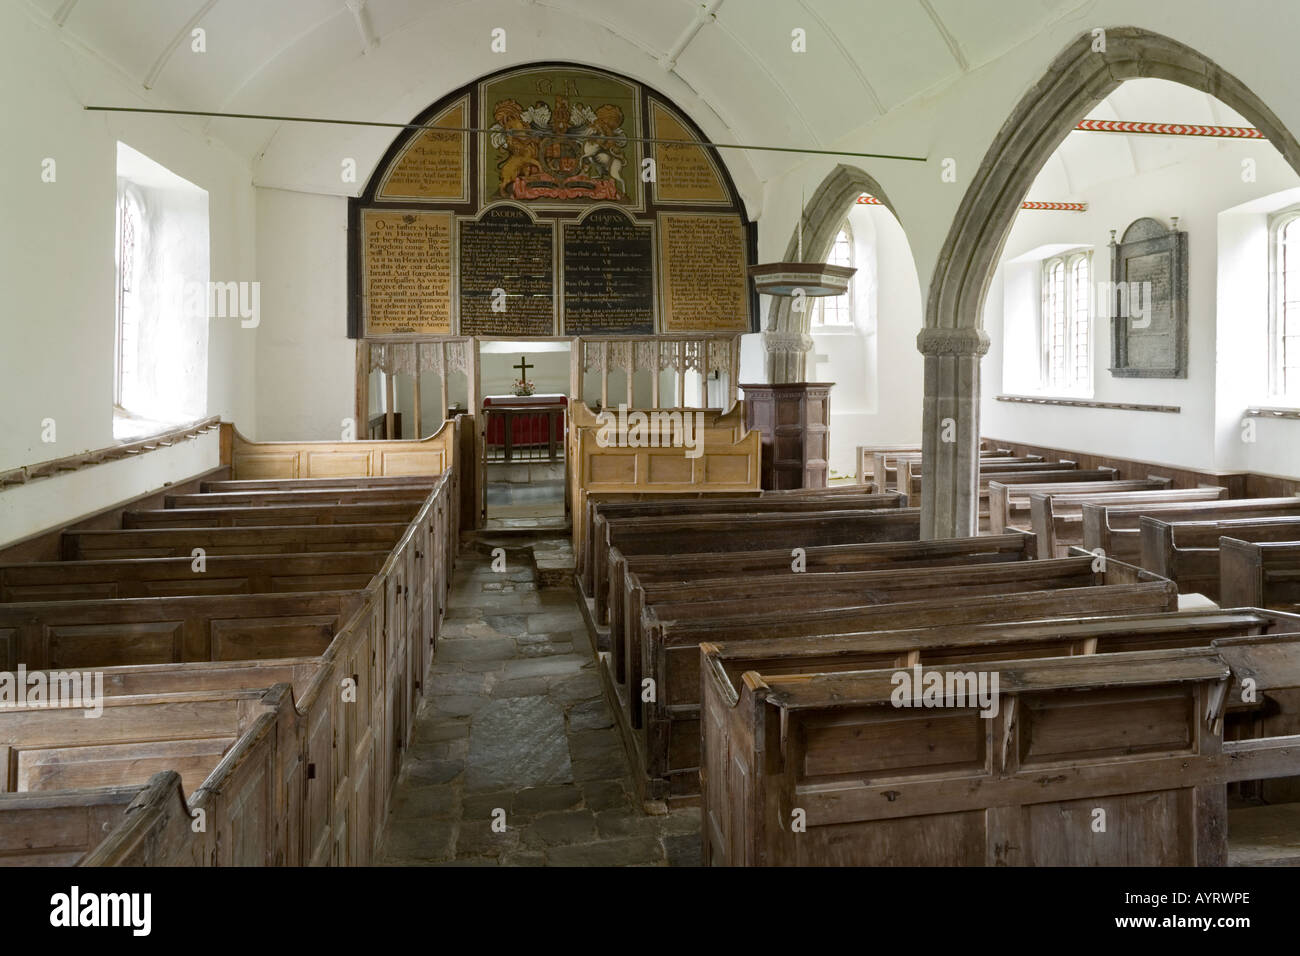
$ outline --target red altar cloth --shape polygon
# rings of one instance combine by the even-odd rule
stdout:
[[[516,411],[512,418],[512,446],[517,447],[527,445],[547,445],[549,440],[548,412],[532,414]],[[531,396],[486,396],[483,401],[485,408],[505,408],[520,409],[532,405],[556,405],[567,406],[567,397],[561,394],[535,394]],[[505,422],[503,416],[488,414],[486,441],[488,445],[505,445]],[[562,445],[564,437],[564,417],[559,417],[556,423],[555,441]]]

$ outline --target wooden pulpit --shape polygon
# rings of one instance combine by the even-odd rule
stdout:
[[[762,431],[761,486],[766,490],[826,487],[828,481],[829,423],[829,394],[834,383],[790,383],[786,384],[741,384],[744,394],[747,428]]]

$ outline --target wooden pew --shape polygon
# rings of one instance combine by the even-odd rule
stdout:
[[[0,866],[72,866],[98,845],[121,820],[126,809],[141,793],[138,784],[48,792],[0,793]]]
[[[117,599],[112,601],[66,601],[0,604],[0,669],[11,670],[20,662],[32,670],[98,667],[117,665],[303,656],[322,654],[346,619],[353,614],[362,599],[359,591],[323,591],[298,594],[254,594]]]
[[[626,610],[621,635],[626,645],[622,659],[633,663],[620,675],[618,655],[612,661],[616,678],[640,683],[644,626],[647,620],[678,620],[775,611],[907,601],[913,591],[930,592],[940,580],[947,593],[953,597],[1006,591],[1008,582],[1015,582],[1014,592],[1074,586],[1080,582],[1080,563],[1057,564],[1024,563],[1033,553],[1024,549],[996,552],[1001,561],[991,562],[988,548],[979,537],[925,542],[891,542],[856,547],[873,549],[874,564],[862,567],[861,552],[847,565],[793,573],[789,562],[777,572],[738,574],[701,580],[673,576],[649,583],[633,572],[624,583]]]
[[[1084,547],[1092,552],[1101,547],[1108,556],[1130,563],[1139,563],[1141,559],[1140,521],[1145,516],[1170,521],[1195,521],[1277,517],[1300,515],[1300,496],[1286,497],[1237,499],[1206,502],[1185,502],[1157,505],[1119,505],[1083,504]]]
[[[399,489],[418,488],[432,490],[437,481],[435,477],[420,475],[406,476],[353,477],[281,479],[210,480],[202,482],[199,491],[205,493],[268,491],[359,490]]]
[[[739,518],[753,514],[807,514],[831,511],[890,509],[900,507],[901,499],[896,493],[877,495],[782,494],[752,499],[695,499],[683,501],[604,502],[597,505],[592,511],[589,547],[593,591],[586,594],[595,600],[597,619],[600,623],[608,622],[608,593],[602,593],[601,582],[608,588],[609,521],[635,518],[646,519],[680,518],[690,516],[735,516]]]
[[[1161,489],[1170,487],[1170,480],[1158,478],[1119,480],[1114,472],[1110,475],[1094,474],[1082,470],[1075,472],[1047,473],[1003,476],[989,482],[989,532],[1002,534],[1009,528],[1030,531],[1029,496],[1035,493],[1094,494]]]
[[[1108,561],[1106,572],[1092,572],[1092,557],[993,566],[1001,574],[1036,565],[1057,565],[1049,574],[1068,586],[1036,591],[1033,576],[1024,577],[1025,587],[1018,591],[1014,575],[1000,583],[1003,592],[955,596],[945,591],[944,575],[965,574],[967,569],[935,568],[925,572],[875,572],[884,580],[919,573],[931,578],[932,588],[901,589],[904,600],[834,606],[832,601],[792,611],[753,610],[721,617],[702,606],[677,619],[661,619],[651,607],[643,616],[641,661],[628,660],[629,680],[624,693],[612,679],[607,679],[607,696],[620,702],[620,720],[626,714],[625,739],[635,760],[637,786],[651,799],[695,796],[698,764],[699,644],[706,642],[744,641],[781,636],[848,633],[886,628],[916,627],[1108,613],[1151,613],[1177,610],[1177,593],[1172,583],[1130,566]],[[652,678],[655,700],[641,703],[642,679]]]
[[[1251,605],[1300,612],[1300,540],[1280,542],[1252,542],[1224,536],[1220,541],[1220,594],[1225,603],[1242,604],[1249,600]]]
[[[942,709],[897,706],[898,668],[788,675],[729,671],[713,656],[705,666],[704,861],[717,865],[867,864],[918,865],[1221,865],[1234,862],[1295,863],[1294,838],[1285,846],[1251,846],[1234,833],[1240,816],[1263,808],[1227,811],[1223,786],[1253,780],[1284,781],[1300,772],[1300,755],[1295,746],[1300,665],[1300,635],[1286,633],[1215,638],[1209,647],[1117,652],[1092,656],[989,660],[978,672],[998,674],[998,710],[984,723],[977,708],[948,696]],[[1225,739],[1222,732],[1236,705],[1230,689],[1250,677],[1264,702],[1255,709],[1260,735],[1246,739]],[[1095,833],[1089,825],[1098,806],[1126,825]],[[791,829],[786,822],[797,807],[807,827]]]
[[[196,571],[194,558],[140,558],[91,561],[40,562],[0,566],[0,603],[152,597],[207,594],[240,594],[363,589],[383,565],[388,553],[384,551],[360,551],[273,555],[214,555],[204,558],[203,571]]]
[[[138,529],[174,527],[229,527],[348,524],[405,523],[413,517],[421,504],[417,501],[384,502],[362,504],[168,508],[128,511],[123,514],[123,529]]]
[[[714,514],[612,519],[606,524],[605,541],[594,552],[594,581],[597,621],[607,622],[610,595],[624,591],[624,562],[612,559],[642,554],[683,554],[813,546],[920,539],[920,509],[885,508],[857,510],[817,510],[807,513],[766,513]]]
[[[979,486],[981,516],[987,516],[988,482],[1002,475],[1018,474],[1024,472],[1044,472],[1077,471],[1077,463],[1072,461],[1045,461],[1039,455],[1019,458],[982,458],[980,463]],[[906,505],[919,506],[922,494],[924,478],[923,461],[919,458],[899,462],[898,491],[904,495]]]
[[[817,509],[827,499],[841,500],[854,497],[853,507],[901,507],[901,497],[896,494],[877,495],[854,485],[817,489],[799,489],[692,495],[645,495],[590,494],[586,496],[581,550],[576,557],[576,572],[585,595],[592,597],[594,584],[594,550],[604,539],[604,523],[611,516],[623,517],[709,513],[740,513],[752,510],[790,510]]]
[[[895,451],[886,448],[873,451],[871,479],[877,491],[900,491],[904,486],[900,484],[903,465],[908,462],[920,462],[922,455],[921,448]],[[1008,460],[1013,456],[1009,449],[984,447],[980,451],[981,462],[995,460]]]
[[[739,685],[710,694],[706,735],[718,720],[731,723],[728,753],[712,735],[705,744],[710,792],[705,827],[708,862],[723,865],[1209,865],[1226,862],[1221,826],[1214,826],[1221,741],[1204,729],[1203,714],[1216,714],[1216,694],[1232,671],[1211,648],[997,662],[996,714],[989,718],[949,697],[939,709],[894,706],[895,669],[780,677],[748,672]],[[1114,824],[1103,834],[1091,832],[1092,811],[1100,806]],[[796,809],[806,829],[792,833],[789,823]],[[1300,754],[1289,760],[1300,771]]]
[[[1247,518],[1212,521],[1169,522],[1143,515],[1139,524],[1142,547],[1141,566],[1176,582],[1181,593],[1200,593],[1217,602],[1220,598],[1220,566],[1219,545],[1221,536],[1252,542],[1268,542],[1300,540],[1300,515],[1292,517],[1274,518]]]
[[[70,789],[145,782],[158,770],[175,769],[188,787],[197,787],[261,712],[264,689],[203,691],[130,696],[104,696],[100,701],[103,715],[89,720],[82,708],[48,707],[45,703],[13,704],[0,710],[0,752],[8,758],[0,764],[6,792]]]
[[[345,488],[298,490],[294,489],[209,492],[180,495],[167,495],[164,499],[164,508],[195,508],[338,504],[364,504],[374,502],[409,502],[422,503],[429,493],[429,487],[416,485],[407,487],[393,487],[369,489],[349,489]]]
[[[1038,541],[1038,553],[1043,556],[1067,556],[1071,547],[1082,546],[1084,542],[1082,512],[1083,505],[1093,503],[1106,505],[1149,504],[1158,505],[1167,503],[1212,501],[1226,498],[1228,490],[1219,486],[1193,489],[1163,489],[1127,492],[1107,492],[1100,495],[1061,494],[1044,492],[1030,494],[1029,500],[1031,528]]]
[[[625,664],[630,646],[627,636],[633,629],[639,631],[645,586],[699,582],[755,575],[788,574],[792,571],[792,554],[788,549],[679,555],[641,555],[625,557],[615,549],[614,561],[624,566],[623,590],[611,592],[610,613],[611,666],[618,682],[626,681]],[[807,572],[858,571],[954,564],[979,564],[1034,559],[1033,536],[1021,533],[1006,535],[956,539],[832,545],[804,549],[804,567]]]
[[[380,550],[388,553],[407,528],[405,523],[389,522],[380,524],[294,525],[282,527],[258,527],[104,530],[64,532],[62,538],[62,556],[66,561],[153,557],[193,557],[193,548],[203,548],[207,556],[333,552],[344,550]]]

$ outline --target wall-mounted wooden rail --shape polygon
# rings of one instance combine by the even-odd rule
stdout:
[[[0,490],[12,485],[21,485],[37,479],[53,477],[112,461],[133,457],[187,440],[217,428],[220,420],[217,415],[180,426],[172,430],[132,442],[122,443],[94,450],[5,471],[0,473]]]

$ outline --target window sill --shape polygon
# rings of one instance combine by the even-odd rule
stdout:
[[[1004,402],[1062,407],[1075,407],[1101,409],[1153,412],[1177,414],[1181,413],[1181,406],[1156,405],[1133,403],[1119,403],[1101,402],[1079,397],[1074,398],[1027,395],[1000,394],[995,396],[995,400]]]
[[[811,330],[811,335],[826,335],[830,336],[851,335],[858,332],[857,326],[852,325],[835,325],[831,326],[814,326]]]
[[[175,430],[186,423],[174,422],[163,422],[138,416],[115,405],[113,419],[113,439],[118,442],[134,442],[164,435]]]

